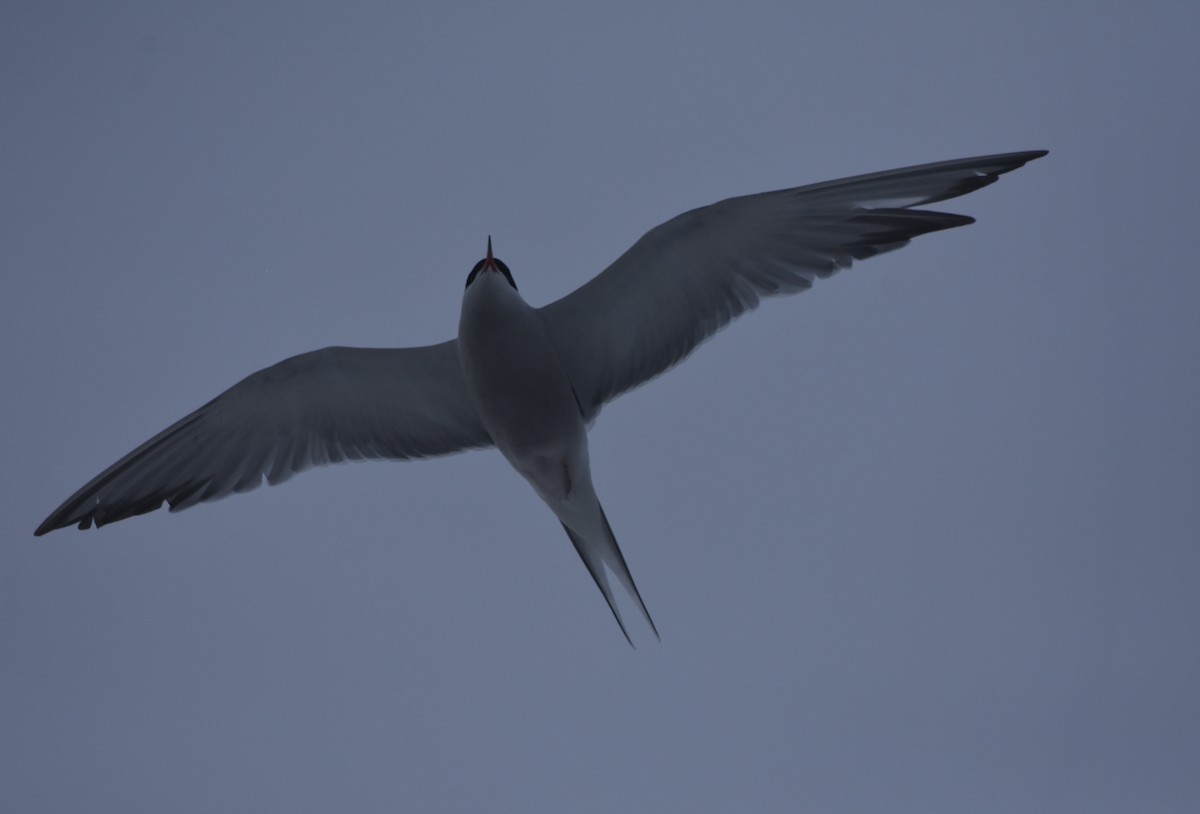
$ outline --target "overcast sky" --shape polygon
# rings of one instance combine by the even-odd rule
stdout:
[[[0,524],[0,810],[7,812],[477,811],[1192,812],[1200,809],[1200,369],[1200,278],[1194,253],[1199,7],[1192,3],[787,3],[769,4],[526,4],[6,3],[0,14],[0,350],[4,510]],[[581,285],[659,221],[720,198],[941,159],[1042,147],[1051,155],[943,208],[977,217],[977,225],[929,236],[739,320],[679,368],[607,407],[590,435],[594,481],[663,641],[629,615],[637,649],[629,648],[555,518],[494,450],[427,462],[341,465],[175,515],[163,511],[84,533],[69,529],[35,540],[31,531],[77,487],[139,443],[257,368],[326,344],[402,347],[454,336],[463,284],[490,233],[528,301],[541,305]]]

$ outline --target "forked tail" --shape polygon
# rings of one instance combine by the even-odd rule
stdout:
[[[597,504],[602,524],[595,534],[585,537],[578,534],[564,523],[563,527],[607,603],[623,634],[631,646],[634,646],[616,604],[605,570],[605,566],[613,573],[637,603],[657,639],[662,640],[635,584],[629,569],[602,508]]]

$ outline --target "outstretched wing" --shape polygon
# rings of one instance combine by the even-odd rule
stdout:
[[[743,313],[756,307],[762,297],[795,293],[857,261],[904,246],[914,236],[974,222],[966,216],[912,209],[968,193],[993,182],[1001,175],[1044,155],[1047,151],[1030,151],[940,162],[731,199],[684,213],[649,231],[607,269],[579,289],[539,310],[588,421],[605,403],[678,363],[705,339]]]
[[[173,511],[258,487],[264,478],[274,485],[309,467],[340,461],[379,458],[401,459],[429,457],[492,444],[469,396],[461,369],[455,340],[437,345],[399,349],[331,347],[297,356],[254,373],[122,458],[79,490],[50,515],[36,531],[37,535],[74,524],[84,529],[156,510],[165,500]]]

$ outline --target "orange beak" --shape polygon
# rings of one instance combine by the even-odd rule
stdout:
[[[489,234],[487,245],[487,250],[484,269],[489,268],[494,271],[499,271],[498,267],[496,266],[493,254],[491,238]]]

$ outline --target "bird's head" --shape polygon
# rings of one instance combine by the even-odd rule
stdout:
[[[491,240],[489,235],[488,240],[486,257],[475,264],[466,281],[466,288],[470,288],[473,282],[481,275],[489,272],[493,272],[502,275],[513,289],[518,289],[506,264],[493,256]]]

